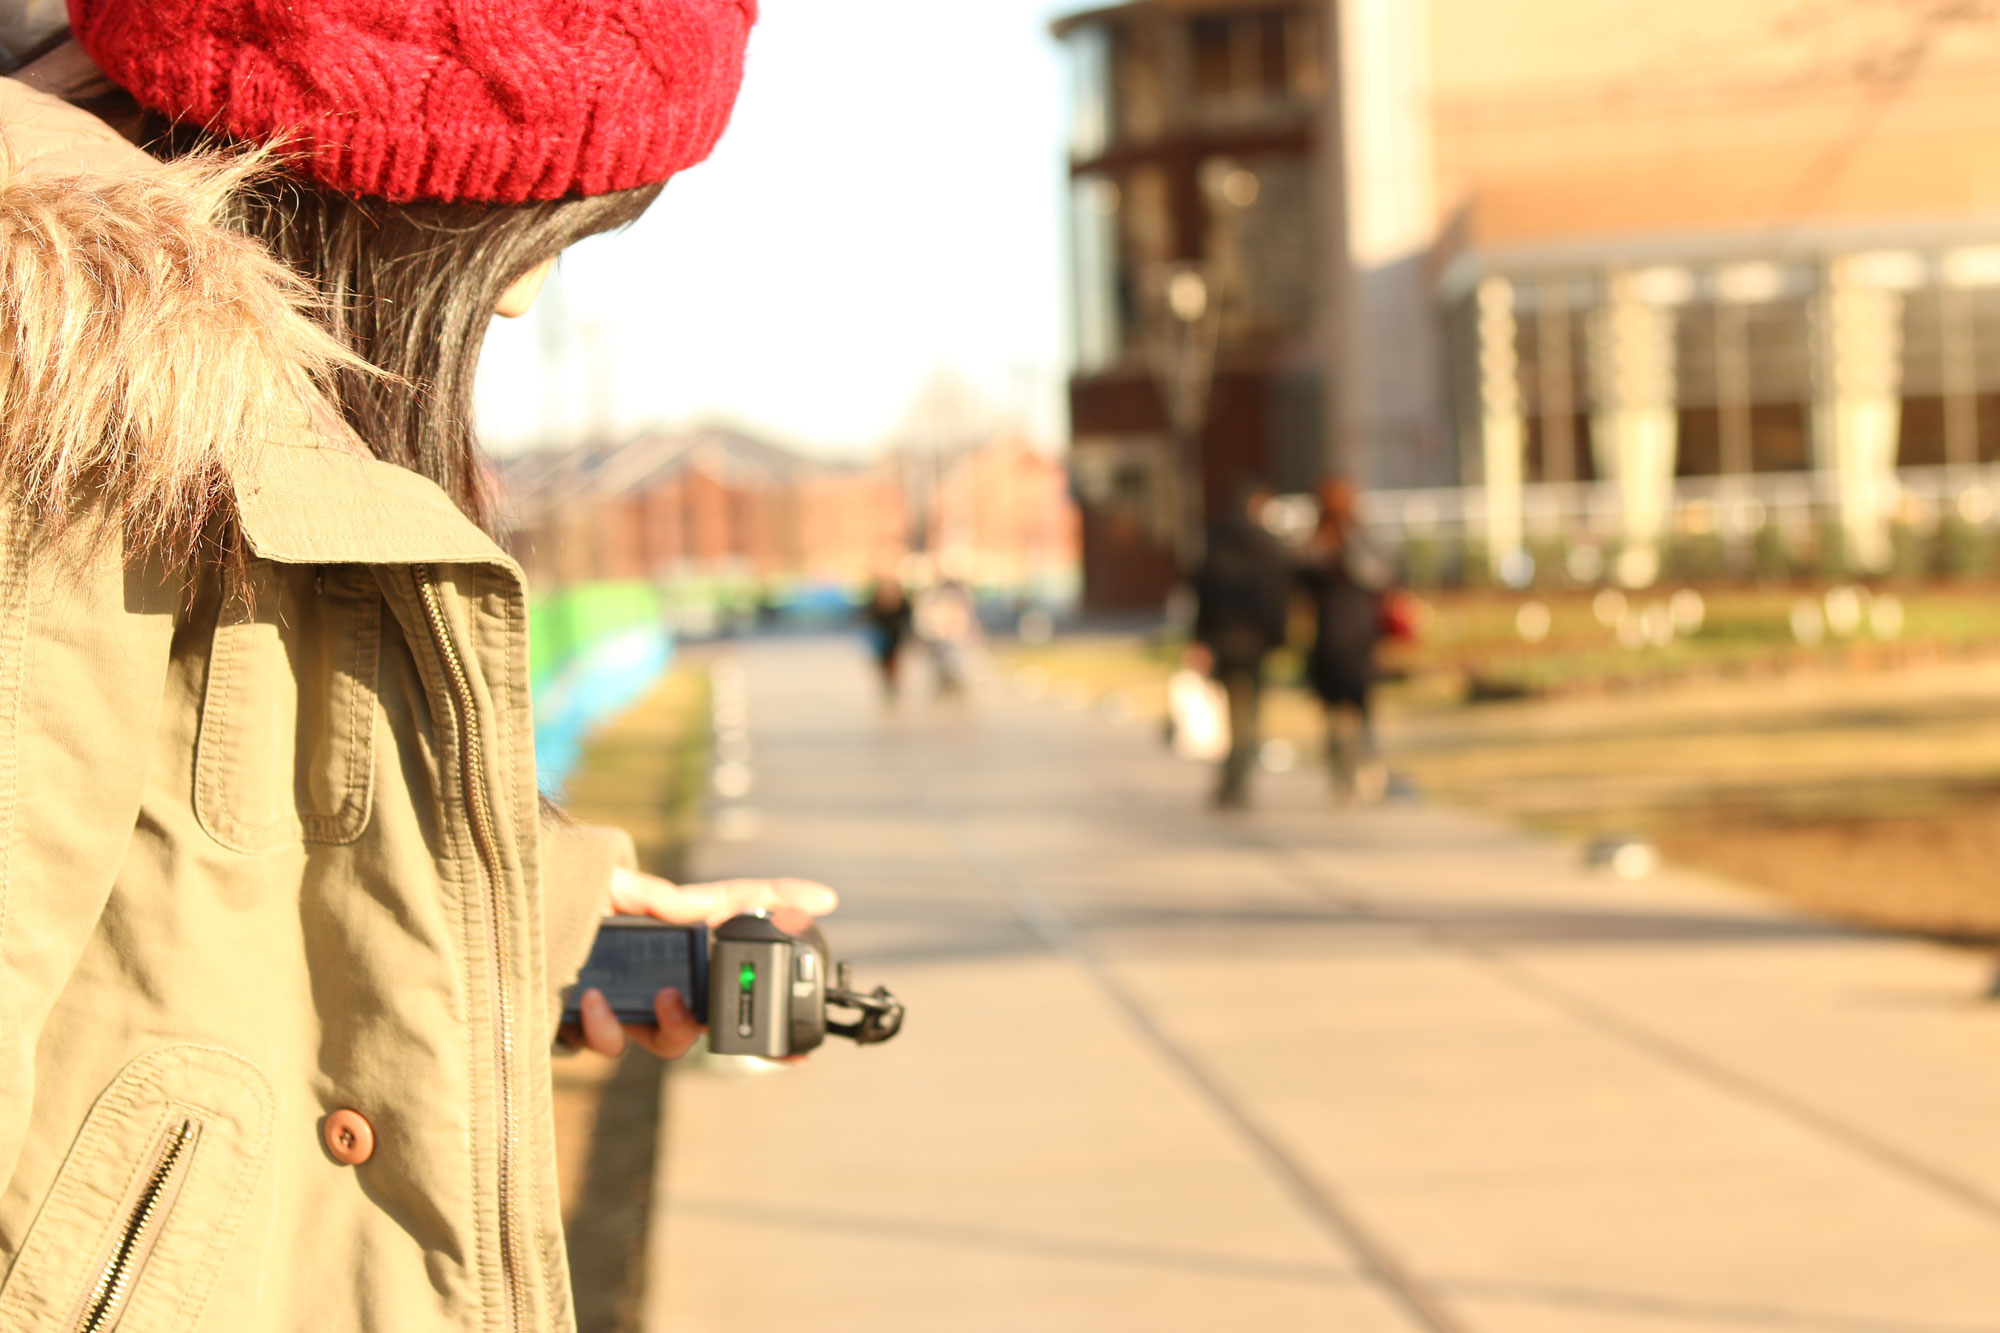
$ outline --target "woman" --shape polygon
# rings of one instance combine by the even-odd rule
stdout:
[[[1382,563],[1368,548],[1356,518],[1357,494],[1351,482],[1332,478],[1321,485],[1321,519],[1310,544],[1302,576],[1315,613],[1315,634],[1307,665],[1308,680],[1325,707],[1328,756],[1336,800],[1344,803],[1379,800],[1386,787],[1386,772],[1375,752],[1370,699],[1377,672],[1375,657],[1381,630],[1382,597],[1387,575]]]
[[[473,364],[490,315],[521,313],[563,246],[636,217],[671,174],[705,155],[728,119],[753,0],[289,0],[278,6],[171,0],[70,0],[75,39],[0,86],[0,453],[6,465],[0,609],[0,1329],[14,1330],[546,1330],[572,1326],[553,1174],[548,1061],[558,1002],[607,910],[717,920],[746,907],[830,910],[825,889],[791,881],[680,888],[632,872],[629,840],[545,819],[536,794],[526,679],[526,608],[519,570],[494,544],[469,420]],[[660,994],[657,1025],[631,1033],[664,1056],[681,1053],[698,1033],[679,997]],[[285,142],[284,171],[191,149],[190,124],[250,145]],[[628,1037],[593,994],[578,1039],[615,1053]],[[155,148],[143,153],[73,102],[85,101]]]

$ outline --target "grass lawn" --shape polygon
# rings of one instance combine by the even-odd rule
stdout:
[[[1968,940],[2000,941],[2000,668],[1969,663],[1861,672],[1801,671],[1785,677],[1676,686],[1621,695],[1392,712],[1385,729],[1392,764],[1435,798],[1497,811],[1542,831],[1577,837],[1623,830],[1653,838],[1670,858],[1779,895],[1814,912],[1858,924]]]
[[[558,1056],[553,1067],[558,1169],[580,1333],[636,1333],[640,1326],[646,1241],[661,1103],[661,1064],[651,1055],[634,1049],[618,1062],[588,1053]],[[582,822],[622,827],[634,835],[643,870],[679,879],[699,828],[709,760],[709,685],[706,670],[690,663],[676,668],[642,701],[591,738],[567,791],[566,808]]]
[[[1699,626],[1663,644],[1634,645],[1648,627],[1672,621],[1674,598],[1667,591],[1614,595],[1611,605],[1599,606],[1597,593],[1574,592],[1524,597],[1496,592],[1441,595],[1426,599],[1428,625],[1419,644],[1391,646],[1391,663],[1411,677],[1445,687],[1445,694],[1541,695],[1647,686],[1683,680],[1725,679],[1790,672],[1800,668],[1877,667],[1968,653],[2000,653],[2000,588],[1980,584],[1870,589],[1819,584],[1793,587],[1707,589],[1700,592]],[[1527,604],[1538,603],[1547,613],[1545,637],[1528,643],[1521,632]],[[1820,628],[1819,642],[1800,642],[1793,621],[1795,611]],[[1859,619],[1852,627],[1841,624],[1842,611]]]
[[[2000,940],[2000,596],[1989,590],[1901,591],[1902,634],[1892,641],[1863,635],[1800,646],[1788,623],[1793,604],[1822,590],[1711,593],[1702,630],[1667,647],[1622,648],[1584,596],[1547,600],[1551,631],[1540,644],[1524,644],[1515,625],[1525,598],[1483,594],[1437,600],[1423,642],[1394,648],[1401,678],[1381,691],[1382,735],[1391,766],[1434,799],[1500,812],[1527,826],[1566,837],[1625,831],[1654,838],[1669,857],[1782,896],[1813,911],[1854,923],[1982,942]],[[1031,687],[1121,698],[1147,720],[1159,717],[1175,649],[1131,639],[1076,639],[1006,654],[1011,667],[1029,670]],[[1271,691],[1266,734],[1293,740],[1306,757],[1319,753],[1319,709],[1300,689]]]

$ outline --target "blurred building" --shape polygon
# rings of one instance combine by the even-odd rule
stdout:
[[[1203,440],[1205,490],[1212,505],[1244,471],[1296,488],[1328,469],[1357,474],[1388,511],[1434,514],[1449,503],[1415,488],[1478,487],[1463,516],[1497,561],[1521,550],[1540,521],[1608,522],[1630,579],[1643,582],[1662,533],[1697,492],[1718,526],[1763,524],[1772,494],[1803,494],[1830,516],[1853,564],[1879,565],[1916,468],[1925,495],[1988,484],[1982,469],[2000,459],[2000,154],[2000,16],[1988,5],[1851,0],[1685,0],[1674,6],[1608,6],[1600,0],[1138,0],[1059,23],[1074,68],[1075,348],[1073,467],[1085,509],[1088,598],[1102,606],[1157,598],[1171,576],[1160,496],[1173,486],[1161,376],[1162,274],[1199,265],[1222,307],[1213,402]]]
[[[788,450],[734,431],[705,430],[692,432],[647,431],[617,442],[530,453],[508,460],[498,472],[509,546],[535,585],[550,588],[601,580],[729,579],[756,582],[802,575],[863,579],[881,558],[893,560],[902,535],[902,508],[894,477],[811,462]],[[802,499],[821,521],[805,520]]]
[[[1326,83],[1317,3],[1237,5],[1144,0],[1063,20],[1056,30],[1069,49],[1072,74],[1073,377],[1071,382],[1072,470],[1083,514],[1085,602],[1102,608],[1156,603],[1173,581],[1177,493],[1172,432],[1162,380],[1175,374],[1170,343],[1190,331],[1177,330],[1165,287],[1180,266],[1199,265],[1215,290],[1216,356],[1199,450],[1203,493],[1212,502],[1227,495],[1237,477],[1261,474],[1293,489],[1309,486],[1321,470],[1324,447],[1321,376],[1315,336],[1320,211],[1314,207],[1316,122]]]
[[[610,579],[717,584],[768,590],[799,583],[853,587],[906,565],[915,535],[930,533],[926,550],[947,571],[985,588],[1012,593],[1062,589],[1073,583],[1078,549],[1075,514],[1063,465],[1007,433],[943,456],[892,455],[862,464],[813,459],[734,430],[691,431],[646,431],[613,443],[524,454],[506,461],[497,472],[508,545],[536,587],[554,588]]]
[[[977,587],[1008,590],[1060,601],[1073,600],[1081,545],[1077,509],[1071,497],[1069,474],[1062,464],[1020,436],[1003,434],[977,447],[963,449],[945,460],[926,511],[938,575],[963,579]]]

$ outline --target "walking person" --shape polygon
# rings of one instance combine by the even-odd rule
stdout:
[[[923,640],[931,657],[935,695],[942,700],[962,698],[971,673],[980,630],[976,605],[970,588],[961,580],[949,577],[927,592],[916,605],[917,636]]]
[[[892,574],[875,579],[862,613],[886,702],[894,703],[899,696],[901,668],[905,651],[914,634],[914,609],[902,582]]]
[[[1388,579],[1387,565],[1371,550],[1357,520],[1358,492],[1346,479],[1330,479],[1320,488],[1321,516],[1300,575],[1314,609],[1314,636],[1307,662],[1307,681],[1325,708],[1327,757],[1336,800],[1342,803],[1373,802],[1384,794],[1388,778],[1376,750],[1370,697],[1377,678],[1377,648],[1381,636],[1382,602]]]
[[[754,9],[752,0],[310,0],[219,6],[194,0],[69,0],[71,21],[7,44],[46,53],[0,85],[0,317],[8,363],[0,417],[0,625],[0,1328],[268,1333],[540,1333],[573,1328],[554,1165],[549,1056],[566,989],[607,911],[717,921],[744,909],[829,911],[829,891],[788,880],[682,887],[636,873],[630,839],[546,817],[536,791],[524,578],[495,541],[470,417],[475,363],[491,317],[522,314],[561,249],[638,217],[670,176],[705,156],[728,119]],[[672,1057],[700,1034],[680,996],[658,993],[653,1024],[624,1029],[594,990],[574,1040],[613,1055],[631,1038]]]
[[[1258,520],[1272,493],[1265,485],[1253,483],[1242,486],[1233,509],[1211,525],[1202,565],[1195,576],[1196,614],[1189,665],[1208,672],[1222,685],[1227,701],[1230,745],[1221,763],[1213,801],[1218,808],[1235,809],[1247,806],[1249,774],[1259,752],[1261,699],[1266,658],[1285,641],[1292,579],[1290,564],[1281,544]]]

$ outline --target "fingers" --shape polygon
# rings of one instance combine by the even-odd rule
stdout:
[[[808,918],[826,915],[837,908],[837,895],[825,885],[798,879],[744,879],[697,885],[676,885],[664,880],[622,870],[613,877],[612,896],[613,909],[623,914],[648,915],[670,922],[719,924],[738,914],[756,911],[796,913]]]
[[[685,1055],[700,1038],[704,1028],[696,1023],[678,992],[672,989],[662,989],[655,998],[656,1027],[648,1028],[631,1027],[625,1030],[640,1045],[663,1059],[672,1060]]]
[[[579,1003],[581,1022],[579,1036],[584,1047],[599,1054],[614,1058],[622,1055],[628,1044],[636,1044],[664,1059],[678,1059],[692,1049],[704,1030],[695,1020],[678,992],[672,989],[662,989],[655,998],[656,1026],[621,1025],[606,999],[598,990],[585,991]]]
[[[629,1043],[637,1045],[665,1060],[676,1060],[686,1055],[699,1041],[705,1030],[694,1018],[678,991],[664,988],[655,997],[656,1026],[621,1025],[604,996],[595,989],[586,991],[578,1004],[581,1014],[581,1043],[588,1049],[611,1058],[621,1055]],[[805,1056],[786,1058],[779,1063],[791,1064],[804,1063]]]
[[[608,1002],[601,992],[595,989],[585,991],[579,1003],[584,1044],[590,1050],[607,1056],[618,1057],[626,1047],[626,1031],[619,1023]]]
[[[689,902],[705,906],[704,920],[717,925],[733,916],[752,911],[790,911],[809,917],[824,916],[834,911],[838,904],[837,895],[827,886],[810,881],[793,879],[737,880],[683,887],[680,892]]]

